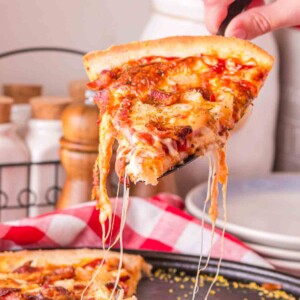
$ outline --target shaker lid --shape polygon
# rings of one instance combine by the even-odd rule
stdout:
[[[86,79],[83,79],[79,80],[74,80],[70,82],[68,88],[70,97],[76,102],[84,102],[85,98],[85,92],[87,88],[86,86],[88,82],[88,80]]]
[[[4,96],[0,96],[0,124],[6,123],[10,123],[11,107],[14,101],[11,97]]]
[[[156,11],[163,13],[167,15],[171,15],[175,17],[183,18],[194,21],[203,22],[204,20],[204,5],[203,1],[199,0],[152,0],[153,5]]]
[[[66,107],[72,102],[71,98],[67,97],[53,96],[43,96],[39,97],[34,97],[30,99],[31,110],[32,116],[33,119],[48,120],[60,120],[63,112]]]
[[[28,103],[30,98],[34,97],[39,96],[42,94],[42,86],[40,85],[20,84],[4,84],[3,87],[3,94],[14,99],[14,103],[17,104]]]

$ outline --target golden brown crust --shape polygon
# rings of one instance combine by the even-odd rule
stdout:
[[[141,58],[150,56],[179,57],[195,56],[201,54],[209,54],[216,55],[221,58],[238,57],[245,61],[252,57],[257,61],[257,63],[269,71],[271,69],[274,59],[266,52],[257,46],[248,41],[242,40],[235,38],[227,38],[219,36],[178,36],[148,41],[136,42],[111,47],[106,50],[90,52],[84,56],[83,61],[86,70],[91,81],[96,80],[100,72],[105,69],[111,69],[121,65],[130,60],[136,60]]]
[[[93,249],[60,249],[58,250],[25,250],[13,252],[4,252],[0,253],[0,272],[5,272],[10,271],[7,269],[13,270],[28,261],[33,260],[37,266],[42,266],[45,264],[62,265],[75,264],[85,257],[91,259],[104,256],[106,252],[101,250]],[[130,270],[140,266],[144,272],[149,272],[149,265],[146,264],[142,257],[138,255],[124,254],[123,260],[126,268]],[[107,255],[108,258],[115,257],[119,257],[119,253],[117,252],[110,251]]]

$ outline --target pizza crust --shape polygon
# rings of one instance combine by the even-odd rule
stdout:
[[[97,79],[99,74],[102,70],[115,68],[131,60],[137,60],[143,57],[155,56],[172,57],[180,57],[195,56],[201,54],[216,55],[220,58],[238,57],[243,60],[254,58],[260,66],[269,71],[273,64],[274,58],[266,52],[251,42],[231,37],[230,38],[219,36],[178,36],[174,37],[169,37],[161,39],[147,41],[135,42],[111,47],[106,50],[90,52],[83,57],[83,62],[90,80],[93,81]]]
[[[25,250],[13,252],[4,252],[0,253],[0,272],[5,272],[10,271],[15,269],[26,262],[31,260],[35,262],[36,266],[42,266],[46,264],[61,265],[69,265],[74,264],[78,262],[83,258],[87,258],[91,259],[101,257],[105,255],[106,251],[95,249],[61,249],[57,250]],[[144,260],[140,255],[133,255],[125,253],[123,258],[124,264],[127,269],[132,270],[138,267],[146,274],[150,274],[151,268]],[[107,255],[108,258],[114,257],[119,258],[119,253],[117,252],[110,251]]]

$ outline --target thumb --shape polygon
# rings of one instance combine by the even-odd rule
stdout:
[[[280,0],[271,4],[263,6],[256,7],[248,10],[242,13],[233,19],[228,26],[225,33],[226,36],[233,36],[244,39],[252,39],[258,36],[274,30],[279,28],[292,26],[300,24],[300,9],[299,0]]]

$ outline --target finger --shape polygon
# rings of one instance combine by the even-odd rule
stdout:
[[[256,7],[244,12],[233,19],[228,26],[225,33],[226,36],[234,36],[239,38],[248,39],[252,39],[258,36],[266,33],[283,27],[287,27],[297,25],[300,23],[300,11],[299,0],[281,0],[271,4],[263,6]]]
[[[220,25],[227,15],[228,7],[234,0],[204,0],[205,10],[205,23],[208,29],[212,34],[216,34]]]

